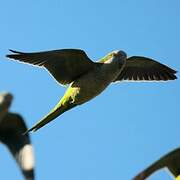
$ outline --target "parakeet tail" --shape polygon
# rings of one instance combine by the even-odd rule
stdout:
[[[36,124],[31,128],[27,130],[24,134],[26,134],[31,131],[35,132],[36,131],[47,124],[48,123],[55,119],[57,117],[64,113],[65,111],[69,110],[74,107],[78,105],[75,104],[72,104],[62,105],[61,102],[59,102],[50,113],[43,118]]]

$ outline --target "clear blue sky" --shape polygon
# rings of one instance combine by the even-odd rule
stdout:
[[[14,1],[7,0],[1,2],[0,17],[1,26],[0,31],[0,61],[1,91],[5,90],[13,93],[15,97],[11,110],[22,114],[29,127],[47,113],[58,101],[65,91],[63,87],[59,86],[45,70],[7,60],[5,56],[10,48],[23,51],[35,51],[66,48],[80,48],[86,51],[90,58],[97,60],[112,50],[123,49],[129,56],[136,55],[141,55],[153,58],[180,71],[180,2],[176,0],[136,0],[113,0],[109,1],[85,0],[36,0],[26,1],[22,0]],[[31,134],[36,154],[36,176],[38,180],[111,180],[129,180],[140,171],[164,154],[180,145],[180,80],[164,83],[122,83],[111,85],[99,96],[86,104],[73,109],[60,117],[36,133]],[[1,170],[0,179],[11,180],[22,180],[21,174],[5,147],[0,145],[0,164]],[[165,171],[161,171],[150,178],[154,180],[169,180],[170,178]]]

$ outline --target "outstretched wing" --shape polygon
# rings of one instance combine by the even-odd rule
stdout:
[[[94,65],[93,61],[91,61],[83,50],[75,49],[59,49],[61,50],[56,50],[40,52],[31,53],[17,52],[19,51],[9,50],[14,53],[16,54],[11,54],[6,57],[10,58],[26,63],[46,68],[58,82],[64,85],[70,83],[80,76],[88,71],[94,67]]]
[[[175,77],[176,71],[172,69],[167,66],[149,58],[137,56],[133,56],[129,58],[128,58],[126,62],[126,64],[124,68],[118,77],[115,81],[120,81],[124,80],[133,81],[164,81],[177,79],[176,75]]]
[[[27,129],[27,128],[22,117],[17,114],[11,113],[7,113],[7,115],[1,120],[0,125],[0,141],[6,145],[17,162],[22,172],[26,179],[30,180],[34,180],[34,156],[31,143],[30,140],[30,138],[28,134],[24,135],[22,135]]]
[[[140,173],[135,177],[134,176],[133,180],[144,180],[151,175],[157,171],[158,170],[167,167],[169,171],[173,174],[174,177],[178,177],[176,176],[180,175],[180,148],[179,148],[170,152],[162,157],[147,168]]]

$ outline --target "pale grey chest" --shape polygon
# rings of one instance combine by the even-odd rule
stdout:
[[[119,74],[120,73],[120,69],[115,66],[109,65],[110,64],[106,64],[103,66],[95,68],[91,71],[81,77],[74,82],[71,86],[73,88],[79,89],[78,90],[78,92],[76,96],[76,101],[81,104],[95,97],[101,93]]]

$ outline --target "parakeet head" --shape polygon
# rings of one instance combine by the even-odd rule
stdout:
[[[112,52],[113,56],[117,57],[121,59],[126,59],[127,57],[127,55],[124,51],[120,50],[116,50]]]
[[[105,63],[108,64],[113,62],[117,62],[122,65],[123,64],[125,63],[127,56],[127,55],[124,51],[120,50],[116,50],[108,54],[100,60],[101,63]]]
[[[7,92],[4,92],[0,94],[0,106],[1,110],[6,110],[7,109],[8,110],[11,105],[13,99],[13,95]]]
[[[105,57],[103,58],[101,62],[103,62],[107,64],[115,63],[116,65],[118,64],[121,69],[124,64],[125,64],[127,56],[125,52],[121,50],[116,50],[110,53]]]
[[[117,51],[113,51],[112,54],[112,62],[118,63],[120,69],[121,68],[125,65],[125,64],[127,56],[125,52],[121,50],[115,50]]]

